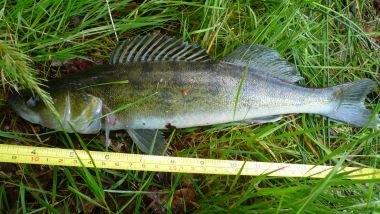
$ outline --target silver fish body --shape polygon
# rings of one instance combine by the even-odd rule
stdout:
[[[58,88],[54,86],[55,82],[50,84],[50,89],[55,91],[71,89],[71,93],[81,93],[90,94],[101,99],[104,107],[111,110],[126,106],[124,110],[113,113],[114,119],[132,129],[164,129],[172,127],[182,128],[232,122],[292,113],[310,113],[325,114],[338,107],[339,101],[334,88],[322,89],[315,89],[305,88],[259,72],[252,71],[251,69],[221,62],[214,63],[206,62],[140,62],[123,65],[109,65],[100,67],[93,71],[88,71],[86,77],[82,75],[75,75],[82,77],[67,76],[68,81],[61,80]],[[86,86],[119,81],[120,79],[129,81],[125,84],[116,84],[102,85],[82,88]],[[111,130],[123,128],[119,126],[111,126]]]

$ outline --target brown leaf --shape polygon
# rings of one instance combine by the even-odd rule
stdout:
[[[144,212],[150,212],[147,210],[152,210],[154,214],[155,213],[161,214],[167,213],[167,211],[165,205],[165,200],[166,202],[168,198],[167,194],[160,194],[154,193],[150,193],[146,195],[151,201]]]
[[[126,8],[130,10],[136,9],[138,6],[138,4],[134,1],[132,2],[130,2],[130,3],[126,5]]]
[[[90,61],[78,58],[74,58],[76,59],[65,60],[63,63],[64,68],[67,72],[68,73],[74,73],[78,71],[80,71],[91,68],[95,66],[95,63],[94,63]]]
[[[6,163],[1,163],[0,166],[0,172],[5,173],[17,173],[15,172],[19,169],[18,168],[16,164]]]
[[[77,27],[81,25],[84,18],[84,16],[73,16],[75,17],[71,17],[69,20],[69,26],[72,27]]]
[[[374,32],[378,30],[378,27],[366,25],[363,27],[363,31],[365,32],[370,34],[370,35],[368,35],[373,41],[380,44],[380,36],[378,35],[373,35],[372,33],[372,36],[370,33]]]
[[[380,13],[380,0],[374,0],[373,5],[377,12]]]
[[[196,197],[196,193],[194,189],[190,188],[184,188],[182,189],[176,190],[174,194],[172,203],[171,205],[173,214],[174,213],[184,213],[190,209],[194,207],[194,202]]]
[[[83,200],[82,207],[83,214],[84,213],[93,213],[93,211],[95,207],[96,206],[86,200]]]

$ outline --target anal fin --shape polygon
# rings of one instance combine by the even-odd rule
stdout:
[[[266,123],[274,122],[279,120],[284,116],[280,115],[270,115],[272,116],[268,116],[262,117],[254,118],[246,120],[245,120],[246,122],[259,124]]]
[[[162,155],[164,151],[166,146],[166,142],[161,131],[157,130],[145,129],[129,129],[128,127],[127,131],[129,135],[135,144],[137,145],[139,149],[145,153],[149,154]]]

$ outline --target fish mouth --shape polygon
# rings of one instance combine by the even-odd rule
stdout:
[[[24,96],[16,92],[12,92],[8,97],[7,102],[8,100],[8,105],[20,116],[24,119],[30,122],[34,123],[38,123],[40,122],[40,118],[38,114],[28,107],[25,101],[24,100]]]

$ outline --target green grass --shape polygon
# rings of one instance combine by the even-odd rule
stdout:
[[[105,1],[38,1],[24,0],[17,3],[8,1],[0,3],[0,80],[1,84],[0,101],[0,143],[97,150],[103,150],[104,134],[89,136],[66,135],[59,132],[53,132],[25,122],[9,109],[5,101],[8,93],[23,88],[31,89],[49,103],[48,97],[39,87],[43,80],[65,75],[65,70],[59,67],[52,66],[53,62],[62,61],[78,57],[94,61],[106,61],[118,40],[136,35],[156,32],[181,37],[185,40],[197,42],[207,49],[213,59],[219,59],[242,43],[258,43],[275,49],[296,65],[305,79],[301,84],[310,87],[326,87],[363,78],[378,79],[380,50],[374,38],[379,37],[379,10],[372,1],[303,1],[299,0],[277,1],[232,1],[212,0],[193,2],[184,2],[176,0],[158,0],[141,2],[109,1],[109,8],[115,24],[111,23],[109,10]],[[380,186],[376,180],[350,181],[334,174],[324,179],[251,177],[239,176],[173,174],[41,166],[0,164],[0,212],[37,213],[90,212],[174,212],[194,211],[208,213],[224,212],[283,213],[331,213],[344,212],[363,213],[380,212]],[[198,157],[312,164],[326,164],[350,166],[379,167],[379,132],[374,130],[354,128],[319,116],[301,114],[288,116],[278,122],[262,125],[222,125],[200,128],[176,130],[171,140],[172,156]],[[112,135],[115,145],[111,148],[117,152],[138,152],[123,131]],[[378,88],[367,100],[370,107],[379,110]],[[363,30],[372,26],[375,30],[369,32]],[[182,190],[188,192],[182,197],[178,192]],[[170,130],[165,136],[171,137]]]

